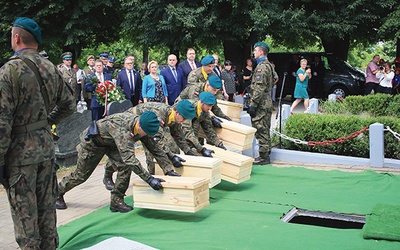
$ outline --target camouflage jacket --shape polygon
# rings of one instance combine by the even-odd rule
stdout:
[[[33,124],[47,120],[50,124],[57,124],[74,112],[76,108],[76,104],[72,94],[73,92],[69,85],[64,82],[57,68],[48,60],[40,56],[36,50],[30,49],[26,49],[13,56],[0,70],[0,129],[1,133],[0,142],[0,165],[15,166],[19,166],[33,164],[49,160],[54,158],[54,143],[49,124],[27,132],[16,131],[27,126],[33,127]],[[46,109],[43,97],[40,90],[40,85],[34,73],[25,62],[17,58],[26,58],[32,61],[37,67],[45,87],[49,102],[49,106]]]
[[[254,71],[251,82],[251,101],[250,105],[254,107],[272,107],[272,101],[270,93],[271,90],[274,85],[274,77],[273,73],[274,71],[272,66],[269,61],[265,59],[258,64]]]
[[[209,112],[201,112],[200,115],[197,111],[200,103],[198,100],[188,100],[192,103],[196,110],[196,115],[194,119],[190,120],[186,120],[182,125],[186,140],[190,142],[194,146],[199,153],[203,147],[198,140],[200,128],[202,129],[207,138],[207,144],[218,145],[220,141],[213,127],[210,116]]]
[[[181,100],[184,99],[188,99],[199,100],[199,95],[200,93],[205,91],[205,88],[206,82],[202,82],[204,83],[193,84],[189,85],[183,90],[182,91],[178,97],[175,102],[175,104]],[[212,112],[217,116],[221,117],[225,117],[226,116],[216,103],[212,108]],[[221,90],[220,92],[219,90],[216,96],[217,100],[222,98]]]
[[[69,84],[73,90],[76,97],[78,93],[76,93],[77,89],[77,82],[76,73],[75,69],[71,68],[69,69],[63,64],[61,64],[57,66],[65,82]]]
[[[202,67],[200,67],[190,72],[188,76],[187,83],[188,86],[193,85],[197,85],[208,82],[207,81],[207,78],[206,79],[202,73]],[[214,72],[212,72],[208,77],[214,74]]]
[[[165,103],[152,102],[142,103],[126,111],[139,115],[148,110],[154,112],[157,116],[160,121],[161,126],[158,132],[154,137],[154,139],[167,155],[171,159],[175,154],[171,152],[170,148],[168,147],[169,143],[165,140],[167,140],[164,135],[166,133],[170,133],[175,142],[186,154],[190,149],[189,145],[186,143],[181,124],[178,124],[174,122],[167,123],[170,115],[173,111],[174,108]]]
[[[153,154],[160,166],[168,166],[173,167],[171,162],[165,153],[150,136],[141,137],[132,133],[133,129],[136,123],[139,119],[140,116],[127,112],[110,115],[96,122],[98,127],[99,135],[94,138],[101,144],[97,146],[112,147],[116,147],[124,164],[128,166],[134,166],[134,172],[145,181],[150,177],[150,173],[140,165],[134,165],[135,151],[135,147],[134,145],[136,141],[140,140],[145,147]]]

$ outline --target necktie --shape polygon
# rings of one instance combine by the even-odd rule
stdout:
[[[196,67],[193,61],[191,63],[192,70],[196,69]]]
[[[130,77],[129,82],[130,80],[131,93],[133,96],[134,92],[134,86],[132,74],[132,71],[129,71],[129,79]]]
[[[177,81],[177,75],[176,68],[172,68],[172,70],[176,83]]]

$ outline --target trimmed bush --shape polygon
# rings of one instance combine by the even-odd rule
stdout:
[[[376,122],[384,124],[384,127],[389,126],[393,131],[400,132],[400,119],[392,117],[367,117],[343,115],[331,115],[325,114],[321,115],[303,114],[296,114],[289,117],[284,128],[283,133],[287,136],[309,142],[312,141],[320,142],[326,140],[335,140],[342,137],[347,137],[352,133],[363,129]],[[367,130],[354,139],[349,139],[341,143],[334,143],[327,146],[311,146],[300,144],[296,144],[287,140],[282,140],[283,148],[305,151],[325,153],[369,158],[369,134]],[[385,132],[384,138],[385,142],[385,158],[400,159],[400,142],[389,132]]]

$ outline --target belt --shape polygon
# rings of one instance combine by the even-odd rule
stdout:
[[[10,133],[15,134],[28,133],[28,132],[44,128],[50,124],[48,122],[46,118],[46,120],[43,120],[28,124],[19,126],[12,127],[12,132]]]

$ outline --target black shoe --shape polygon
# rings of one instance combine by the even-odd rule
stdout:
[[[260,157],[256,158],[253,164],[254,165],[267,165],[271,163],[270,158],[269,156],[265,157]]]
[[[104,177],[103,182],[107,190],[113,190],[115,186],[114,182],[113,182],[112,178],[110,178]]]
[[[123,213],[128,212],[133,210],[133,207],[128,205],[121,199],[122,200],[112,201],[111,200],[110,206],[110,210],[113,212],[119,212]]]
[[[170,170],[166,172],[165,175],[170,176],[176,176],[178,177],[182,176],[173,170]]]
[[[67,206],[64,200],[63,195],[59,195],[57,198],[56,203],[56,209],[63,210],[67,208]]]

